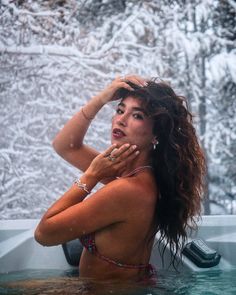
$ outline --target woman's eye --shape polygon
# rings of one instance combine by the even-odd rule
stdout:
[[[139,114],[134,114],[133,117],[137,119],[143,120],[143,116]]]
[[[122,114],[123,112],[121,109],[117,109],[116,112],[118,114]]]

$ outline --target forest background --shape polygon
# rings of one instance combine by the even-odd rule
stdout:
[[[208,169],[207,180],[208,191],[203,208],[204,214],[236,214],[236,45],[236,3],[232,0],[180,0],[176,1],[94,0],[75,1],[57,0],[39,1],[21,0],[17,1],[3,0],[0,3],[0,187],[0,219],[39,218],[46,208],[70,186],[74,178],[79,172],[64,161],[54,152],[51,144],[54,137],[63,125],[86,101],[105,87],[115,76],[134,73],[147,77],[159,77],[167,81],[175,88],[177,93],[187,97],[191,110],[195,115],[194,122],[202,145],[207,156]],[[99,113],[89,129],[85,142],[101,151],[110,144],[110,121],[115,105],[109,104]]]

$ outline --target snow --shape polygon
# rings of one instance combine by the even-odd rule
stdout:
[[[52,1],[23,1],[21,5],[14,1],[2,0],[0,8],[0,131],[0,180],[1,218],[39,218],[45,209],[69,187],[78,171],[56,155],[52,148],[51,143],[56,134],[66,121],[91,97],[103,89],[115,76],[136,73],[146,77],[160,77],[167,80],[176,88],[178,93],[187,96],[192,110],[196,115],[195,124],[197,131],[208,157],[209,189],[212,206],[212,213],[222,211],[229,213],[235,212],[229,204],[236,204],[226,196],[236,192],[235,160],[236,154],[236,57],[235,44],[225,33],[233,30],[228,23],[220,23],[223,2],[219,0],[200,1],[181,6],[175,1],[171,6],[161,2],[127,0],[123,10],[114,5],[112,0],[107,0],[104,8],[97,6],[98,1],[66,1],[65,5],[60,6]],[[103,108],[91,125],[85,141],[100,152],[110,144],[110,122],[114,109],[113,103]],[[235,9],[235,2],[228,0],[228,9]],[[206,115],[199,112],[202,105],[206,105]]]
[[[231,80],[235,83],[236,83],[236,50],[233,51],[228,53],[229,52],[222,52],[216,55],[211,59],[210,64],[211,79],[218,83],[224,78],[226,71],[231,76]]]

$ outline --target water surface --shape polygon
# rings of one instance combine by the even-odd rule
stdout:
[[[190,273],[158,272],[158,278],[155,285],[141,285],[137,283],[126,283],[110,281],[102,282],[78,278],[78,272],[54,270],[29,270],[9,273],[0,275],[0,294],[24,294],[28,295],[45,294],[59,294],[106,295],[106,294],[121,295],[168,295],[172,294],[181,295],[236,295],[236,269],[228,271],[213,270],[211,271],[205,271],[198,273]]]

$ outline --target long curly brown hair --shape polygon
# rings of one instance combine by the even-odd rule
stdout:
[[[155,177],[160,194],[156,204],[155,217],[154,235],[158,232],[160,236],[159,248],[161,252],[162,260],[167,245],[169,245],[171,254],[171,261],[175,268],[176,254],[180,254],[187,237],[187,230],[196,228],[196,217],[200,216],[202,199],[204,190],[204,181],[206,169],[204,153],[199,143],[193,123],[193,116],[188,109],[187,100],[182,96],[178,96],[170,86],[164,81],[149,80],[147,87],[140,87],[128,81],[128,83],[135,91],[129,91],[125,89],[120,89],[118,95],[122,98],[130,96],[140,99],[149,116],[154,120],[153,134],[156,135],[158,142],[157,148],[152,151],[152,158]]]

